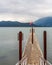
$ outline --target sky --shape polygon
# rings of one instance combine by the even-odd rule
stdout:
[[[27,22],[34,21],[38,19],[43,17],[52,16],[52,0],[0,0],[0,20],[9,20],[23,22]]]

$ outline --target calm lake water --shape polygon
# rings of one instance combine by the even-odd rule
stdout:
[[[18,36],[19,31],[22,31],[23,33],[23,47],[22,47],[24,51],[24,48],[26,44],[30,31],[31,28],[29,27],[30,28],[26,27],[27,28],[23,27],[22,28],[20,27],[0,27],[0,65],[14,65],[18,62],[19,56],[19,52],[18,54],[19,50],[18,52],[19,49]],[[52,64],[52,28],[50,27],[51,28],[46,27],[45,29],[45,27],[41,28],[40,26],[40,28],[39,27],[35,28],[35,33],[39,41],[40,46],[42,50],[43,53],[43,31],[46,30],[47,32],[47,55],[48,59]]]

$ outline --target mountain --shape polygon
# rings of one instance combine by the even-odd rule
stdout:
[[[42,18],[34,22],[33,25],[36,25],[38,27],[52,27],[52,17],[46,17]]]
[[[52,17],[43,17],[45,18],[40,18],[40,19],[35,21],[31,24],[32,23],[23,23],[16,21],[0,21],[0,27],[33,27],[31,26],[36,27],[52,27]]]
[[[31,27],[33,24],[30,25],[30,23],[21,23],[17,21],[0,21],[0,27]]]

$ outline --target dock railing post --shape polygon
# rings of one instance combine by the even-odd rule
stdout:
[[[43,37],[44,43],[43,41],[44,45],[44,59],[47,60],[47,34],[45,30],[43,33]],[[43,64],[45,65],[45,63]]]
[[[19,62],[21,60],[22,56],[22,45],[23,35],[21,31],[20,31],[18,35],[19,45]]]

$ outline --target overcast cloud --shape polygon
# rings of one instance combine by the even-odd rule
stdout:
[[[52,16],[52,0],[0,0],[0,20],[16,20],[21,22],[24,21],[22,22],[27,22],[31,20],[34,21],[37,19],[42,18],[40,17]]]

